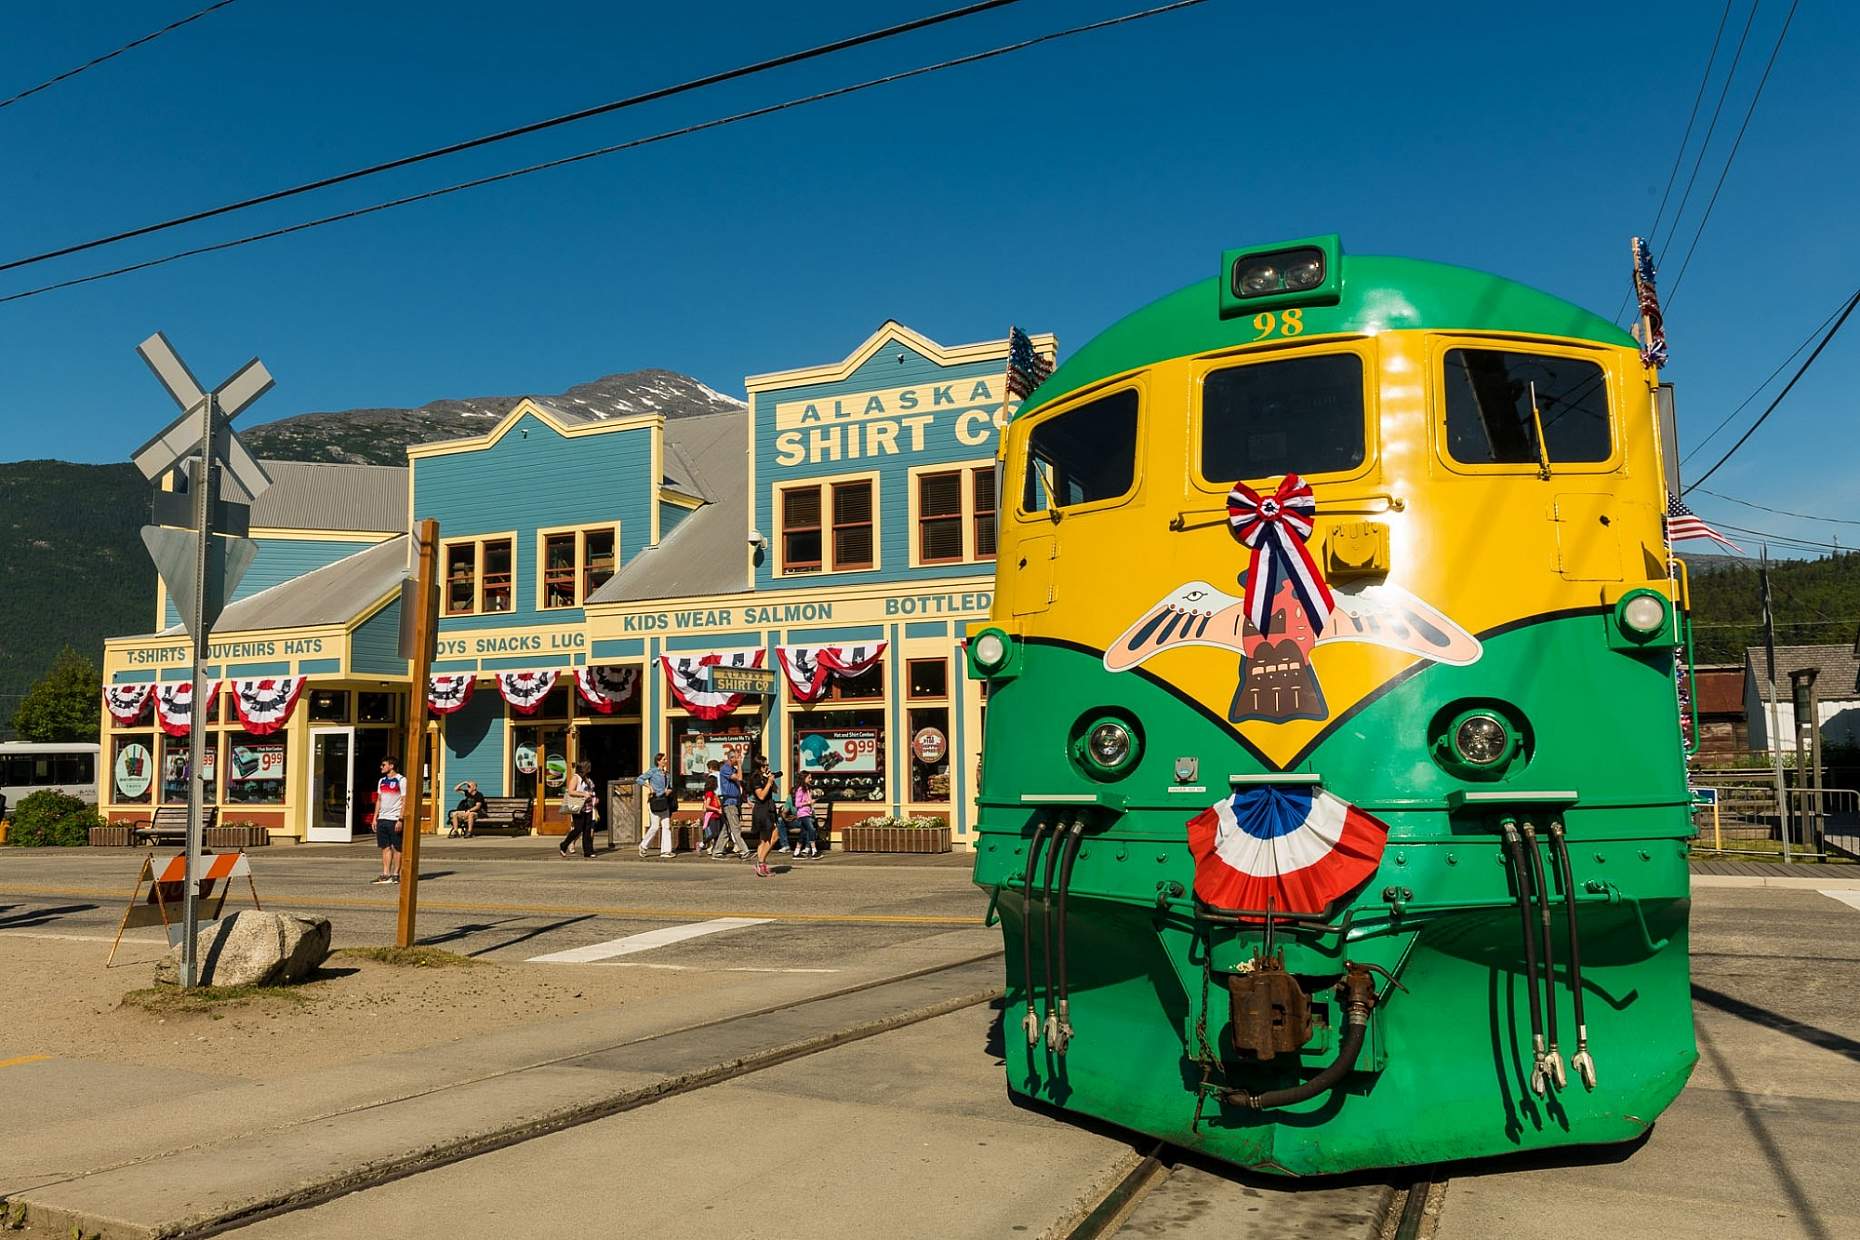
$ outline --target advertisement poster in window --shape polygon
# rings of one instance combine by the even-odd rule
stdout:
[[[280,780],[284,777],[285,761],[285,745],[233,745],[230,752],[230,781],[235,782],[269,780]]]
[[[115,787],[120,797],[127,801],[135,801],[146,793],[153,779],[153,761],[149,748],[137,741],[123,746],[117,756],[114,771]]]
[[[841,774],[876,774],[879,770],[878,734],[876,730],[831,729],[798,732],[796,742],[797,763],[800,771],[829,772]]]
[[[916,732],[912,740],[912,750],[918,762],[927,765],[934,766],[942,762],[947,755],[948,749],[946,738],[943,732],[935,727],[925,727]]]
[[[514,763],[516,771],[524,775],[534,775],[537,769],[537,757],[535,749],[528,745],[519,745],[514,752]]]
[[[722,763],[727,748],[733,748],[737,751],[739,763],[748,751],[751,739],[746,733],[706,734],[688,733],[679,738],[678,770],[681,775],[700,778],[708,774],[710,762]]]

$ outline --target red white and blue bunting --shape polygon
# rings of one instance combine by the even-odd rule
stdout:
[[[194,688],[191,680],[162,683],[153,693],[156,720],[162,731],[171,736],[185,736],[189,734],[194,716]],[[220,685],[215,681],[208,683],[206,709],[210,712],[215,701]]]
[[[150,704],[155,688],[154,683],[107,685],[103,687],[103,703],[107,712],[116,723],[123,726],[131,725],[139,721]]]
[[[1260,634],[1268,633],[1272,602],[1283,582],[1288,581],[1304,609],[1314,634],[1321,636],[1334,608],[1333,597],[1305,543],[1314,530],[1315,498],[1309,485],[1297,473],[1288,473],[1272,495],[1263,497],[1244,483],[1236,483],[1227,497],[1230,533],[1251,551],[1244,593],[1247,617]]]
[[[535,714],[556,684],[559,673],[556,669],[496,673],[500,694],[513,710],[524,715]]]
[[[449,715],[463,708],[470,700],[475,689],[475,673],[432,675],[429,680],[428,705],[433,712],[440,715]]]
[[[292,677],[237,679],[230,681],[235,709],[247,732],[256,735],[271,734],[285,726],[305,686],[306,677]]]
[[[713,692],[708,685],[706,667],[717,666],[747,668],[764,666],[765,651],[759,648],[754,650],[696,653],[676,656],[660,655],[661,663],[674,698],[695,717],[704,720],[717,719],[734,711],[744,695]]]
[[[798,700],[811,702],[819,699],[830,675],[848,677],[862,674],[876,664],[885,651],[887,643],[882,641],[868,644],[808,646],[777,646],[777,657],[793,693]]]
[[[1387,826],[1364,812],[1322,789],[1285,785],[1243,788],[1188,822],[1188,842],[1195,859],[1195,894],[1202,903],[1222,909],[1271,910],[1288,914],[1317,914],[1375,874],[1387,842]]]
[[[580,698],[593,711],[603,714],[611,714],[635,700],[640,686],[640,672],[636,666],[589,665],[575,668],[575,683]]]

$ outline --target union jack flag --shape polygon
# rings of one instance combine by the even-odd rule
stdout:
[[[1006,375],[1006,391],[1008,398],[1026,398],[1052,373],[1053,365],[1050,359],[1036,352],[1029,336],[1015,325],[1010,328],[1008,364]]]
[[[1665,518],[1666,535],[1669,543],[1695,538],[1707,538],[1742,554],[1742,549],[1710,526],[1687,506],[1678,494],[1671,494],[1669,498]]]

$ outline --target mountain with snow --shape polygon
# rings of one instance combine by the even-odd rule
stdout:
[[[393,465],[405,464],[405,448],[412,444],[468,437],[484,433],[522,400],[520,395],[437,400],[416,408],[370,408],[308,413],[242,429],[239,436],[255,456],[267,459]],[[606,376],[553,395],[533,394],[538,400],[565,410],[580,410],[605,419],[659,412],[669,419],[741,410],[745,402],[714,390],[688,376],[660,369],[647,369]]]

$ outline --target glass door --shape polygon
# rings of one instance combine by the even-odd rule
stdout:
[[[529,798],[534,808],[532,821],[542,834],[564,834],[569,826],[569,819],[560,812],[561,797],[566,789],[568,773],[567,731],[564,725],[543,724],[512,727],[512,769],[510,786],[513,795]]]
[[[307,838],[310,842],[348,842],[353,838],[354,764],[354,728],[325,728],[311,730],[310,796]]]

